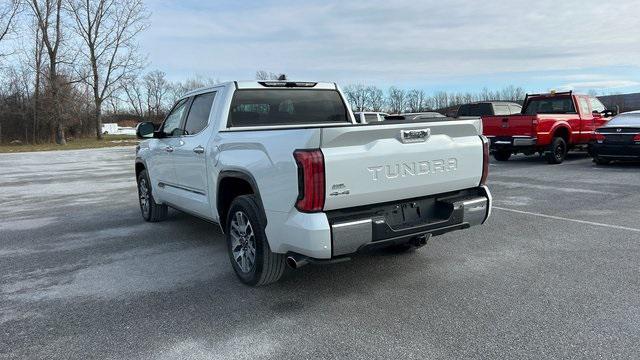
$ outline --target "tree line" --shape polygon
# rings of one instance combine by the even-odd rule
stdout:
[[[394,113],[416,112],[445,110],[462,104],[480,101],[498,100],[518,102],[524,100],[525,94],[523,88],[510,85],[498,90],[493,91],[485,88],[478,92],[456,92],[438,91],[432,94],[427,94],[423,89],[411,89],[407,90],[392,86],[385,91],[379,87],[360,84],[353,84],[344,86],[343,90],[354,111],[368,111]]]
[[[92,136],[102,139],[102,122],[125,118],[160,122],[175,101],[187,91],[214,84],[219,80],[197,76],[180,82],[169,81],[164,71],[150,69],[146,55],[139,50],[138,37],[149,26],[149,13],[142,0],[0,0],[0,144],[15,141],[26,143],[54,142],[64,145],[69,138]],[[439,110],[474,101],[499,100],[521,101],[525,94],[521,87],[511,86],[495,91],[485,88],[478,92],[453,92],[439,91],[429,94],[420,89],[404,89],[393,86],[385,90],[376,86],[361,84],[352,84],[343,88],[348,99],[355,111],[381,111],[393,113]],[[256,72],[255,78],[261,80],[277,79],[284,75],[261,70]]]
[[[105,118],[126,114],[138,119],[158,120],[162,118],[175,99],[187,91],[217,82],[213,79],[197,77],[180,82],[168,82],[165,73],[159,70],[144,71],[147,66],[146,56],[138,50],[138,35],[148,27],[149,13],[142,0],[3,0],[0,4],[0,143],[14,141],[29,143],[54,142],[65,145],[67,138],[87,136],[102,137],[102,123]]]

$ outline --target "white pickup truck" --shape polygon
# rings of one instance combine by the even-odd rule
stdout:
[[[138,145],[135,166],[141,212],[145,220],[153,222],[164,220],[169,206],[221,225],[225,235],[231,264],[242,283],[260,285],[278,281],[287,265],[296,268],[306,264],[335,262],[371,248],[392,246],[407,249],[424,245],[429,237],[484,223],[491,213],[491,196],[485,184],[488,170],[488,144],[482,133],[480,119],[455,120],[447,118],[413,121],[390,121],[365,125],[356,123],[343,94],[335,83],[277,81],[224,83],[191,92],[178,101],[157,130],[152,123],[140,123],[137,128],[137,135],[145,140]]]

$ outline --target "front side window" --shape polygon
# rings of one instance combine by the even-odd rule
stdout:
[[[597,111],[600,113],[604,112],[606,109],[606,108],[599,99],[595,98],[596,97],[591,97],[590,99],[592,110],[593,111]]]
[[[176,104],[170,113],[165,120],[162,127],[162,132],[165,137],[170,137],[182,135],[181,122],[183,118],[185,112],[188,99],[182,99]]]
[[[337,91],[308,89],[293,90],[273,89],[268,90],[258,89],[254,90],[238,90],[234,94],[229,115],[228,127],[288,125],[295,125],[333,123],[351,123],[346,107],[341,97]]]
[[[548,97],[534,98],[529,101],[524,111],[524,115],[549,114],[575,114],[576,110],[571,97],[568,96],[564,97]]]
[[[202,94],[195,96],[187,117],[184,134],[187,135],[195,135],[204,129],[208,124],[209,117],[215,95],[215,91],[210,93]]]

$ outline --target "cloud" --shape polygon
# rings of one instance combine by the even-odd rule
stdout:
[[[478,76],[516,72],[546,72],[573,69],[621,66],[640,68],[640,48],[637,41],[640,30],[640,20],[637,16],[637,0],[618,0],[615,5],[615,19],[603,12],[603,2],[590,0],[541,0],[533,3],[527,0],[505,0],[485,2],[456,0],[446,1],[371,0],[366,2],[342,0],[306,1],[226,1],[206,2],[165,0],[151,4],[153,14],[151,30],[144,34],[142,45],[149,53],[154,66],[164,69],[170,74],[207,73],[226,79],[250,77],[258,69],[287,73],[298,78],[323,79],[345,82],[363,81],[382,84],[431,81],[448,76]]]
[[[602,89],[612,89],[621,88],[632,87],[640,85],[640,82],[636,81],[628,80],[599,80],[597,81],[593,81],[575,82],[566,84],[561,87],[564,89],[587,90],[593,89],[597,90]]]

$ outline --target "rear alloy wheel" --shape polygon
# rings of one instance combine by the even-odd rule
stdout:
[[[511,151],[507,150],[498,150],[493,153],[494,158],[498,161],[508,161],[510,158],[512,154]]]
[[[273,253],[270,248],[264,230],[266,223],[266,219],[258,203],[255,195],[243,195],[234,199],[227,213],[225,232],[229,257],[233,268],[237,276],[243,283],[253,286],[264,285],[278,281],[285,271],[286,266],[284,254]]]
[[[567,143],[563,138],[559,137],[555,137],[552,142],[546,155],[547,161],[550,164],[558,164],[562,163],[565,159],[567,152]]]

